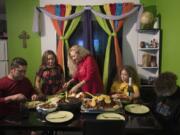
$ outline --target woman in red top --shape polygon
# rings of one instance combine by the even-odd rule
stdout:
[[[77,91],[81,88],[82,91],[85,92],[89,92],[93,94],[100,93],[102,93],[103,89],[103,84],[100,75],[98,67],[96,62],[92,55],[90,55],[90,52],[86,49],[77,45],[73,45],[69,50],[68,55],[68,65],[70,73],[71,75],[72,73],[72,79],[66,83],[65,83],[64,87],[68,87],[70,84],[71,83],[75,81],[79,81],[78,82],[75,86],[71,88],[70,93],[77,93]]]

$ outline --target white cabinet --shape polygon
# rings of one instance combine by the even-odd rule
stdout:
[[[8,74],[8,64],[7,49],[7,40],[1,40],[0,38],[0,78]]]
[[[152,85],[153,80],[159,76],[160,66],[160,30],[158,29],[152,29],[150,30],[139,30],[138,33],[138,45],[137,62],[137,68],[139,75],[140,76],[142,85]]]

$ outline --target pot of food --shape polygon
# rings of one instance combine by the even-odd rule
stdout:
[[[80,109],[82,103],[80,99],[75,97],[65,97],[61,99],[61,101],[60,99],[58,103],[59,109],[73,112],[77,112],[81,110]]]

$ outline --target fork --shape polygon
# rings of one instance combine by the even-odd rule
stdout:
[[[69,103],[69,100],[67,99],[68,95],[67,91],[65,91],[65,102],[68,103]]]

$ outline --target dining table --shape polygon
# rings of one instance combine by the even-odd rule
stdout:
[[[0,129],[5,131],[6,130],[25,130],[42,131],[46,130],[53,131],[64,131],[79,132],[83,131],[83,124],[85,120],[96,120],[96,118],[99,113],[100,112],[84,112],[80,111],[72,112],[73,113],[73,117],[71,120],[64,122],[57,123],[49,122],[43,118],[39,116],[38,112],[34,109],[30,109],[32,110],[28,110],[28,114],[26,111],[26,115],[20,113],[13,115],[2,117],[0,119]],[[117,113],[119,113],[125,117],[125,132],[128,134],[138,134],[155,133],[159,134],[162,130],[162,127],[158,121],[156,119],[152,112],[150,110],[148,113],[142,114],[136,114],[130,113],[124,110],[124,107],[122,110]]]

